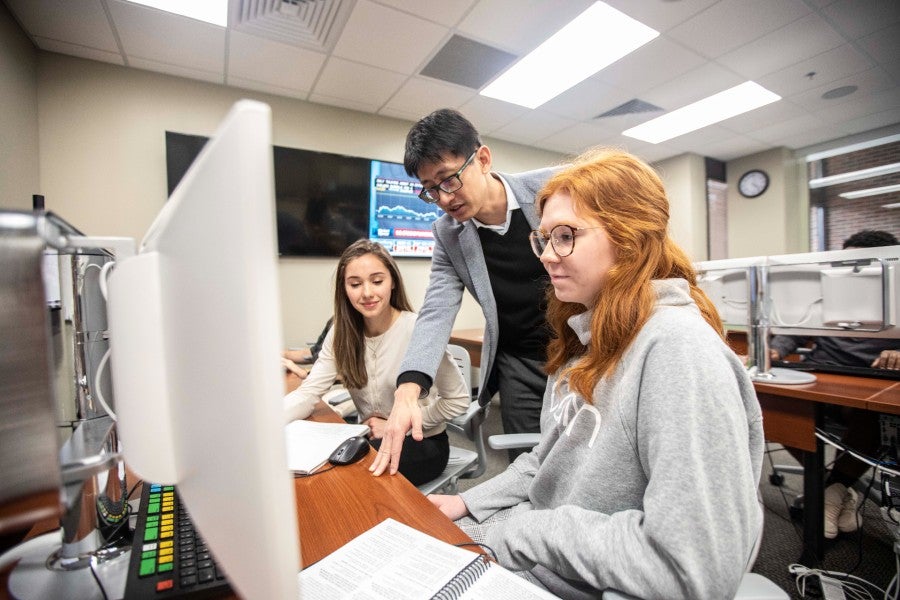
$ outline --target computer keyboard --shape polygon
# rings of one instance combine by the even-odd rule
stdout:
[[[227,595],[231,590],[223,574],[216,564],[206,545],[194,527],[185,508],[181,503],[175,487],[144,483],[137,519],[124,597],[128,599],[205,598]]]
[[[900,380],[900,370],[882,369],[878,368],[840,365],[821,363],[817,363],[809,361],[778,361],[772,360],[771,366],[796,370],[840,374],[896,380]]]

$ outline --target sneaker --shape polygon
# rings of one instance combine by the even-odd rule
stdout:
[[[843,502],[837,522],[837,526],[840,532],[848,533],[856,531],[862,524],[862,515],[856,511],[859,501],[858,493],[854,489],[849,488]]]
[[[838,531],[838,520],[844,504],[844,500],[847,495],[847,487],[839,483],[834,483],[827,487],[824,493],[824,536],[828,539],[833,539],[837,537]]]

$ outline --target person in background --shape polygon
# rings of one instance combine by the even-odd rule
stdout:
[[[325,338],[333,322],[333,317],[329,317],[319,336],[314,344],[307,348],[288,349],[283,352],[282,357],[282,363],[286,370],[295,374],[302,380],[308,375],[309,371],[298,365],[308,365],[314,363],[317,359]]]
[[[315,404],[340,376],[359,414],[359,422],[369,426],[371,444],[378,449],[383,437],[386,420],[393,405],[397,370],[412,333],[416,315],[411,309],[398,267],[385,248],[377,243],[362,239],[348,246],[339,259],[336,276],[334,307],[334,323],[326,335],[320,352],[307,377],[298,388],[284,397],[285,415],[287,422],[309,416]],[[435,379],[421,403],[423,436],[420,440],[404,440],[399,471],[416,486],[436,478],[446,466],[449,456],[449,440],[446,431],[446,421],[464,413],[470,404],[470,391],[451,355],[445,351],[441,356]]]
[[[669,205],[662,182],[650,166],[626,152],[599,149],[579,157],[571,167],[552,177],[538,195],[541,227],[531,234],[532,247],[550,276],[553,291],[546,314],[552,330],[546,366],[550,376],[543,402],[540,443],[499,475],[459,495],[429,495],[429,499],[475,539],[495,550],[498,562],[564,598],[597,598],[602,590],[612,589],[641,598],[733,598],[763,522],[757,495],[763,452],[762,414],[752,384],[740,360],[724,342],[724,329],[714,306],[698,286],[689,257],[668,237]]]
[[[482,143],[475,127],[458,111],[442,108],[419,120],[407,134],[404,163],[407,173],[422,181],[421,200],[438,205],[445,213],[433,225],[435,241],[429,286],[410,344],[399,371],[395,404],[381,449],[371,469],[375,475],[396,471],[402,444],[409,431],[416,440],[422,436],[418,399],[429,389],[461,304],[464,288],[470,292],[483,310],[485,325],[480,367],[479,400],[484,405],[499,390],[503,429],[506,433],[537,432],[546,374],[543,369],[548,334],[544,319],[544,298],[548,280],[538,260],[529,252],[527,233],[537,225],[533,196],[552,172],[551,168],[516,174],[503,174],[492,171],[492,151]],[[521,451],[512,451],[510,459]]]
[[[778,335],[770,340],[770,360],[783,360],[799,348],[811,345],[811,349],[803,355],[803,360],[815,363],[893,369],[900,369],[900,340],[879,338],[827,337],[805,337]],[[869,465],[855,458],[847,452],[837,457],[827,478],[824,496],[824,536],[831,540],[841,532],[848,533],[856,531],[861,525],[862,519],[859,509],[859,494],[851,487],[870,469]],[[880,450],[879,418],[876,412],[829,405],[824,408],[827,418],[845,428],[841,438],[843,444],[869,457],[876,457]],[[889,246],[900,243],[892,233],[878,230],[863,230],[844,240],[843,249]],[[803,458],[800,452],[786,448],[802,465]]]

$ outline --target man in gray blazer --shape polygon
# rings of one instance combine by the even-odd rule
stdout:
[[[547,376],[543,370],[548,333],[544,317],[547,274],[529,246],[528,234],[540,225],[534,202],[536,193],[555,170],[549,168],[512,175],[491,172],[492,158],[490,149],[482,144],[475,127],[456,110],[440,109],[420,120],[407,134],[404,163],[406,171],[423,182],[422,199],[438,206],[446,213],[433,224],[435,242],[429,286],[398,379],[394,405],[378,456],[370,469],[377,476],[389,466],[392,474],[396,472],[403,439],[411,429],[414,439],[421,439],[421,415],[417,401],[431,387],[440,358],[445,349],[466,288],[481,306],[486,321],[480,367],[479,402],[486,403],[497,390],[500,394],[502,419],[505,433],[539,432],[539,418]]]

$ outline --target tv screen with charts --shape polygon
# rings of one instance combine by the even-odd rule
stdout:
[[[443,212],[436,205],[424,202],[417,196],[423,187],[417,179],[406,174],[403,165],[391,162],[372,160],[369,181],[369,239],[385,246],[391,255],[398,257],[431,257],[434,246],[434,238],[431,225]]]

